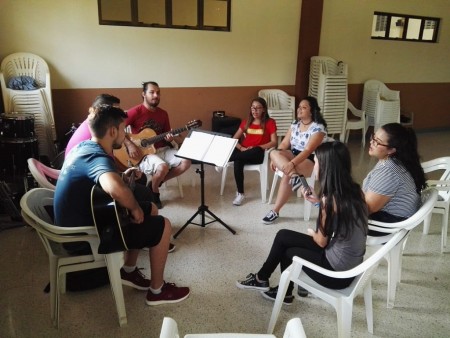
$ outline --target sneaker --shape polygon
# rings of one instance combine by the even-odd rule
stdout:
[[[264,224],[272,224],[279,216],[279,214],[272,210],[271,210],[262,220]]]
[[[274,301],[276,300],[278,289],[278,285],[277,287],[269,288],[271,289],[266,292],[261,292],[261,295],[265,298]],[[294,296],[292,295],[287,295],[284,297],[283,304],[288,305],[292,305],[294,298]]]
[[[307,297],[309,292],[305,289],[299,286],[297,286],[298,290],[297,292],[300,297]]]
[[[150,286],[150,279],[147,279],[145,276],[140,270],[143,270],[136,267],[134,271],[130,273],[128,273],[122,268],[121,267],[120,273],[123,286],[124,285],[126,285],[134,288],[140,290],[148,290]]]
[[[256,274],[250,273],[245,278],[247,279],[240,281],[236,281],[236,285],[238,288],[245,289],[249,289],[263,291],[267,291],[270,289],[268,281],[263,281],[259,282],[256,278]]]
[[[169,249],[168,252],[170,253],[174,251],[175,251],[176,247],[174,244],[170,243],[169,245]]]
[[[294,192],[298,190],[301,186],[302,184],[299,175],[292,175],[289,181],[289,183],[292,187],[292,191]]]
[[[160,294],[154,294],[148,289],[146,300],[146,304],[152,306],[164,304],[175,303],[182,301],[188,297],[190,293],[190,289],[187,287],[178,287],[173,283],[169,283],[166,282],[165,281]]]
[[[240,206],[243,202],[245,198],[244,194],[242,194],[238,192],[237,191],[235,199],[233,201],[233,205],[238,206]]]
[[[162,203],[160,199],[160,193],[153,193],[153,201],[157,207],[158,209],[162,209],[163,207]]]

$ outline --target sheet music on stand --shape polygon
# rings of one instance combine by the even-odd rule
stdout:
[[[176,156],[190,159],[221,167],[223,167],[227,164],[232,153],[238,141],[237,139],[221,136],[221,135],[209,132],[199,131],[192,130],[188,136],[185,139],[181,147],[178,151]]]
[[[229,137],[225,137],[218,134],[205,131],[201,132],[192,130],[185,139],[176,156],[192,160],[197,160],[200,164],[200,168],[195,171],[200,175],[201,197],[201,203],[198,209],[188,221],[174,234],[175,239],[189,224],[193,224],[204,227],[208,224],[216,221],[221,224],[233,234],[236,234],[236,232],[212,212],[205,203],[204,163],[224,167],[228,162],[238,140]],[[201,223],[192,222],[198,215],[201,216]],[[212,218],[211,222],[206,222],[205,217],[208,213]]]

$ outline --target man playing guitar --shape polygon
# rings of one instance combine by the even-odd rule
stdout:
[[[94,222],[94,217],[91,205],[91,192],[96,183],[100,185],[104,192],[130,213],[130,223],[120,228],[121,235],[128,249],[132,252],[149,246],[149,254],[151,277],[150,286],[141,289],[148,290],[146,300],[147,305],[155,305],[178,302],[187,298],[191,292],[188,287],[178,287],[172,283],[165,283],[164,278],[164,270],[167,257],[171,234],[171,225],[168,219],[159,215],[151,215],[148,206],[143,208],[135,198],[129,187],[125,184],[117,170],[114,160],[110,155],[114,149],[121,147],[125,137],[125,122],[126,114],[122,109],[107,105],[103,105],[97,108],[92,109],[88,117],[88,123],[92,136],[91,140],[85,141],[80,144],[71,151],[64,164],[56,186],[54,202],[55,218],[55,224],[66,227],[91,226]],[[121,270],[121,275],[139,274],[133,255],[127,255],[124,266]]]
[[[178,176],[185,172],[191,165],[191,161],[186,159],[182,159],[175,156],[177,150],[172,148],[170,144],[174,141],[180,144],[182,139],[178,136],[170,133],[171,129],[168,114],[166,111],[158,107],[160,100],[160,90],[159,85],[155,82],[144,82],[142,94],[143,99],[143,103],[128,110],[128,117],[125,125],[129,125],[133,134],[137,134],[144,128],[150,128],[158,135],[163,133],[167,133],[163,141],[155,143],[156,154],[149,154],[143,157],[142,150],[127,138],[124,143],[131,159],[142,159],[139,163],[139,168],[147,177],[151,176],[151,183],[148,183],[154,194],[154,201],[158,208],[162,208],[162,204],[160,199],[159,188],[162,183],[168,180]]]

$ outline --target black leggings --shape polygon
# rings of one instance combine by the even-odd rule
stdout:
[[[235,148],[231,156],[229,162],[234,161],[234,174],[237,187],[237,191],[242,194],[244,193],[244,166],[247,164],[261,164],[264,159],[264,152],[265,150],[258,146],[249,149],[244,151],[241,151]]]
[[[262,267],[257,274],[259,279],[264,280],[268,280],[279,264],[282,272],[291,265],[293,256],[298,256],[326,269],[334,271],[327,259],[325,254],[325,250],[315,243],[312,237],[306,234],[290,230],[285,229],[278,231],[273,243],[268,257]],[[305,267],[303,269],[307,275],[322,286],[333,289],[343,289],[350,285],[354,278],[338,279],[323,275]],[[291,281],[287,291],[287,295],[291,295],[294,286]]]

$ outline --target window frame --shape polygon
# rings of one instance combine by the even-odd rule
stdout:
[[[371,39],[382,40],[390,40],[403,41],[418,42],[437,43],[440,23],[441,18],[432,17],[428,17],[413,15],[393,13],[375,11],[374,14],[372,24]],[[418,34],[418,38],[408,38],[408,27],[410,19],[421,20],[420,27]],[[402,37],[394,37],[390,36],[391,28],[391,22],[393,18],[398,19],[403,19],[396,21],[396,26],[403,26]],[[433,34],[431,39],[424,39],[424,33],[425,27],[430,21],[434,23],[434,29]],[[378,29],[378,21],[383,20],[386,27],[384,36],[374,36],[373,34],[377,32],[383,32]],[[374,27],[375,16],[376,18],[376,22]],[[386,19],[382,19],[382,17],[386,17]]]
[[[204,10],[205,0],[197,0],[197,25],[194,26],[190,25],[181,25],[173,24],[173,5],[172,0],[165,0],[165,24],[139,22],[138,1],[147,1],[145,0],[129,0],[130,4],[131,17],[129,21],[102,19],[102,0],[98,0],[98,9],[99,25],[126,26],[142,27],[157,28],[162,28],[185,29],[196,30],[219,31],[231,32],[231,0],[215,0],[218,1],[223,1],[227,3],[226,14],[226,26],[222,26],[204,25],[205,16]]]

